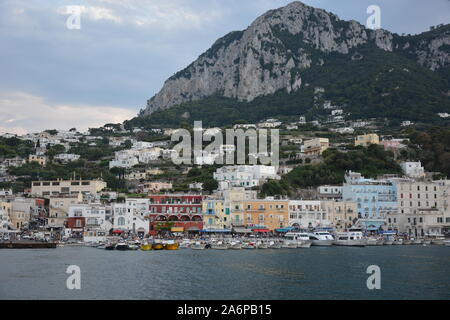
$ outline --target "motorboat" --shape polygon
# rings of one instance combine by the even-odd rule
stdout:
[[[181,249],[185,249],[190,247],[191,243],[192,242],[188,239],[183,239],[180,244],[179,247]]]
[[[145,242],[141,244],[140,249],[143,251],[148,251],[152,250],[152,245],[146,242]]]
[[[370,238],[368,239],[367,240],[367,244],[365,245],[370,246],[377,246],[378,239],[374,238]]]
[[[230,249],[235,250],[241,250],[242,248],[242,244],[239,242],[232,242],[230,245]]]
[[[242,249],[255,249],[257,248],[255,244],[256,243],[250,242],[244,242],[242,245]]]
[[[450,247],[450,240],[445,240],[444,243],[445,246]]]
[[[412,244],[415,245],[421,245],[423,244],[423,240],[421,239],[414,239],[413,241],[412,239]]]
[[[333,237],[329,232],[325,231],[316,231],[314,232],[308,233],[309,237],[309,240],[313,241],[312,242],[312,246],[332,246],[334,242],[334,238]]]
[[[178,250],[179,246],[179,243],[173,240],[169,240],[164,243],[164,249],[167,250]]]
[[[436,245],[444,245],[445,237],[442,235],[434,235],[430,236],[431,240],[431,244]]]
[[[364,238],[363,233],[359,231],[348,231],[350,232],[345,232],[337,233],[336,239],[333,243],[337,246],[345,246],[362,247],[366,246],[367,242],[367,238]]]
[[[115,250],[116,246],[116,244],[112,243],[108,243],[110,244],[105,245],[105,250]]]
[[[152,244],[152,249],[155,250],[164,250],[164,244],[160,242],[157,242]]]
[[[227,250],[229,249],[229,245],[226,243],[221,241],[217,241],[219,242],[212,244],[212,249],[219,250]]]
[[[268,249],[268,245],[267,243],[263,241],[264,242],[260,242],[257,244],[257,248],[260,249]]]
[[[403,245],[403,240],[402,238],[398,238],[393,241],[393,245]]]
[[[190,245],[190,248],[193,250],[204,250],[206,246],[206,245],[200,242],[195,242],[195,243]]]
[[[404,245],[411,245],[412,243],[413,242],[409,239],[405,239],[403,242]]]
[[[277,241],[271,241],[268,246],[269,246],[269,249],[279,249],[283,246]]]
[[[121,251],[125,251],[130,249],[129,246],[126,242],[120,242],[116,244],[115,249]]]

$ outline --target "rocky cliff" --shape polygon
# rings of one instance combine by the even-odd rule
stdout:
[[[269,11],[254,21],[246,30],[233,32],[216,41],[214,45],[190,65],[167,80],[160,92],[148,101],[147,106],[141,115],[148,115],[157,110],[163,110],[182,103],[199,100],[214,95],[218,95],[243,101],[251,101],[258,97],[272,94],[283,89],[288,93],[299,90],[302,86],[302,72],[314,66],[320,66],[327,63],[322,54],[349,54],[352,49],[365,45],[372,45],[383,51],[400,53],[416,61],[423,66],[434,71],[446,66],[450,65],[450,30],[447,26],[416,36],[399,36],[384,30],[369,30],[356,21],[342,21],[335,15],[324,10],[311,7],[299,2],[294,2],[284,7]]]

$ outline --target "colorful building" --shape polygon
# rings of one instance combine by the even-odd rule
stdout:
[[[245,227],[260,230],[266,230],[275,231],[273,230],[287,227],[289,222],[289,213],[288,211],[289,201],[285,200],[279,200],[265,199],[263,200],[258,199],[254,200],[248,200],[244,201],[244,205]]]
[[[201,231],[203,228],[202,197],[201,195],[183,195],[170,194],[166,195],[149,195],[149,213],[148,217],[150,221],[150,233],[154,233],[163,228],[165,229],[170,228],[174,231],[180,232],[187,231]]]

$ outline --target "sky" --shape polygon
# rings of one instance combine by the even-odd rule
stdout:
[[[256,18],[268,10],[283,6],[291,2],[282,0],[46,0],[0,0],[0,133],[8,132],[20,134],[48,129],[67,129],[75,127],[81,131],[109,123],[118,123],[133,117],[146,105],[146,101],[159,91],[167,78],[188,65],[211,46],[215,40],[231,31],[244,29]],[[381,9],[381,28],[398,33],[414,34],[429,30],[429,26],[450,22],[450,0],[303,0],[307,4],[332,12],[346,20],[356,20],[365,24],[368,17],[367,8],[371,5],[378,5]],[[76,20],[71,19],[71,9],[74,5],[80,9],[80,29],[69,28]]]

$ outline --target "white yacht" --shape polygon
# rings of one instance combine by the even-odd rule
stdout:
[[[334,241],[333,237],[329,232],[325,231],[314,231],[316,232],[312,232],[308,233],[309,239],[312,243],[312,246],[332,246]]]
[[[336,239],[334,243],[335,245],[340,246],[351,246],[362,247],[366,246],[367,242],[367,238],[364,238],[363,233],[359,231],[351,231],[347,232],[337,233]]]

